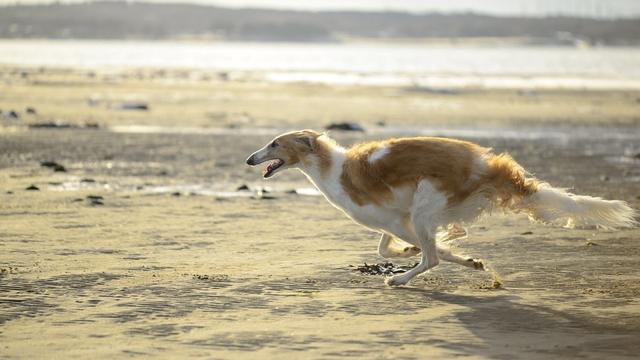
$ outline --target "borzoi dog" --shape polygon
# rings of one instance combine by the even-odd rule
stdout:
[[[389,286],[404,285],[414,277],[438,265],[439,260],[454,262],[475,269],[484,269],[482,261],[455,254],[435,241],[437,229],[459,229],[456,225],[470,222],[496,207],[515,212],[525,213],[533,220],[545,223],[564,223],[569,226],[594,226],[611,228],[636,226],[635,213],[624,201],[611,201],[593,197],[575,195],[526,175],[525,170],[507,154],[493,154],[491,150],[469,142],[445,138],[427,137],[403,138],[363,143],[345,149],[326,135],[310,130],[303,130],[282,134],[250,156],[246,162],[252,166],[269,161],[263,175],[266,179],[287,168],[299,168],[324,195],[328,201],[355,221],[381,234],[378,250],[382,257],[408,257],[421,254],[420,263],[410,271],[385,279]]]

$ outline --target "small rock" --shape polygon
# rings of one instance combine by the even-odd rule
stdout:
[[[19,114],[15,111],[14,110],[10,110],[6,115],[8,118],[13,119],[18,119],[20,118]]]
[[[526,231],[520,234],[521,235],[531,235],[534,233],[531,231]]]
[[[253,199],[264,200],[274,200],[278,198],[276,197],[271,195],[267,195],[262,193],[258,193],[258,195],[254,196]]]
[[[94,183],[97,181],[91,178],[82,178],[80,181],[80,183]]]
[[[100,200],[96,200],[98,199],[94,200],[90,200],[90,205],[95,206],[100,206],[104,205],[104,202]]]
[[[600,245],[592,241],[587,241],[586,245],[589,246],[597,246]]]
[[[59,164],[54,161],[41,161],[40,164],[43,167],[47,167],[52,168],[58,165]]]
[[[240,186],[235,190],[238,191],[249,191],[250,189],[248,185],[244,184]]]
[[[175,197],[180,197],[182,194],[179,192],[174,192],[170,194]]]
[[[40,164],[42,167],[46,167],[50,168],[56,172],[66,172],[66,170],[64,166],[54,161],[41,161]]]
[[[6,194],[10,195],[13,194],[13,191],[6,191]]]
[[[147,111],[150,109],[149,108],[148,104],[141,102],[125,102],[127,103],[123,103],[118,106],[118,109],[123,110],[143,111]]]
[[[37,114],[37,112],[35,108],[31,107],[27,107],[25,110],[27,114],[31,114],[33,115]]]
[[[46,122],[34,123],[28,125],[29,128],[39,129],[40,128],[63,129],[78,128],[78,126],[73,124],[66,123],[57,121],[50,121]]]
[[[26,190],[29,191],[39,191],[40,189],[36,186],[32,184],[33,185],[31,185],[24,189]]]
[[[73,202],[80,202],[84,201],[84,199],[80,198],[76,198],[71,201]]]
[[[96,195],[88,195],[86,198],[89,200],[103,200],[104,198],[102,196]]]
[[[335,130],[346,131],[350,131],[365,132],[364,128],[360,125],[356,123],[350,122],[344,122],[340,123],[332,123],[325,127],[326,130]]]

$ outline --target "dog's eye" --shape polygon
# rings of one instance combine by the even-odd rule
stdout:
[[[275,142],[277,141],[273,141],[270,146],[272,148],[274,148],[278,146],[279,145]]]

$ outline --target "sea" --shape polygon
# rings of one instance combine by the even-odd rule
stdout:
[[[452,88],[461,87],[500,88],[640,89],[640,47],[594,47],[588,48],[544,46],[421,44],[357,43],[259,43],[171,41],[38,40],[0,40],[0,65],[27,67],[96,69],[118,70],[134,68],[189,69],[206,72],[223,72],[231,74],[252,74],[271,82],[308,82],[341,85],[418,86]]]

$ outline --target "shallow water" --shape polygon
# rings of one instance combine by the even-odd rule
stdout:
[[[600,127],[596,126],[580,127],[576,126],[564,127],[506,128],[464,128],[460,127],[452,128],[393,126],[367,128],[366,133],[373,136],[432,136],[455,137],[473,139],[552,140],[604,139],[615,140],[640,140],[640,128],[636,127]],[[277,128],[231,128],[209,127],[205,128],[193,127],[167,126],[128,125],[110,127],[109,130],[116,133],[145,134],[196,134],[234,136],[274,136],[295,129]]]
[[[98,68],[152,67],[157,68],[187,68],[211,71],[262,73],[266,80],[287,82],[304,81],[337,84],[400,85],[441,86],[451,87],[472,86],[495,88],[597,88],[640,89],[640,48],[603,48],[579,49],[566,47],[460,46],[369,44],[295,44],[120,41],[56,41],[34,40],[0,40],[0,64],[28,66]]]

